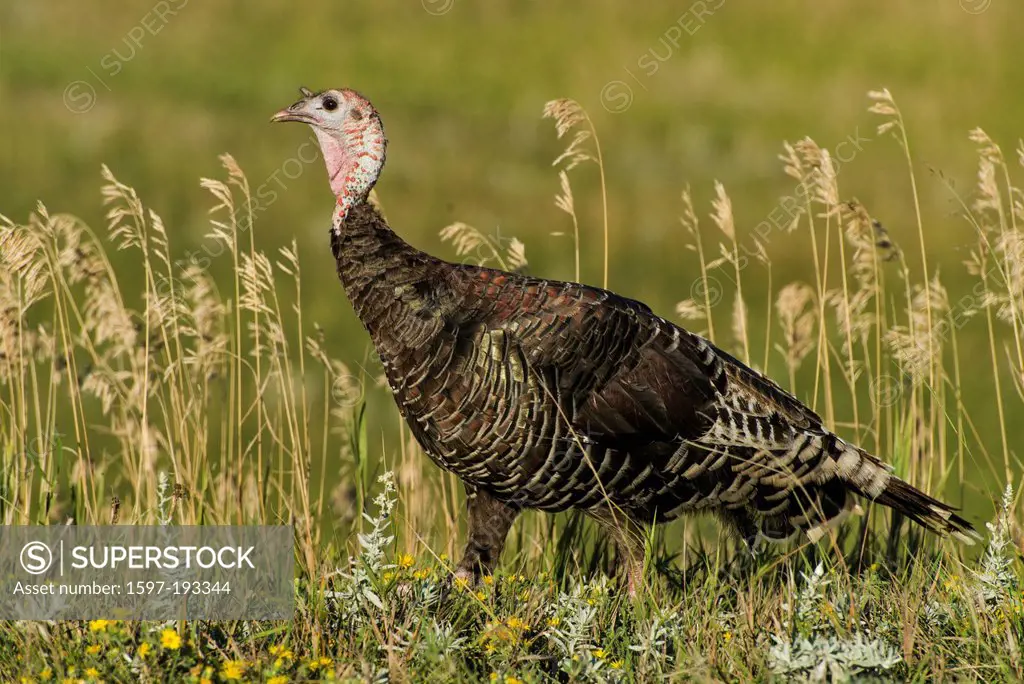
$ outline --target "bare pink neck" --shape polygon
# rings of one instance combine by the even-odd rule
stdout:
[[[333,231],[337,232],[354,206],[365,201],[377,180],[384,165],[387,143],[379,117],[374,116],[348,125],[340,131],[326,131],[315,129],[327,168],[331,188],[337,199]]]

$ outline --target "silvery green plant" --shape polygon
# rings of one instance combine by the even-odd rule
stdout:
[[[398,627],[392,648],[398,652],[414,652],[428,662],[441,667],[450,662],[453,656],[464,649],[469,642],[469,637],[459,635],[454,625],[447,621],[439,621],[435,618],[430,618],[422,624],[416,624],[414,628]]]
[[[429,624],[428,628],[423,631],[419,648],[426,650],[430,650],[440,654],[451,654],[462,650],[468,642],[468,637],[456,635],[456,629],[451,623],[446,621],[442,622],[432,619]]]
[[[443,595],[443,588],[441,583],[435,580],[429,580],[412,586],[406,585],[400,588],[403,596],[409,599],[410,603],[427,609],[436,608],[441,602]]]
[[[1010,533],[1012,507],[1014,495],[1012,485],[1007,484],[1001,502],[1001,506],[995,520],[986,524],[990,534],[989,542],[981,559],[979,570],[975,573],[978,580],[977,594],[982,603],[988,607],[994,607],[1011,596],[1017,586],[1017,579],[1012,569],[1013,559],[1013,545]]]
[[[604,660],[598,658],[589,650],[583,650],[576,655],[569,658],[563,657],[559,662],[559,669],[572,681],[590,681],[603,682],[612,681],[617,678],[614,673],[607,668]]]
[[[364,512],[363,516],[370,525],[369,531],[357,535],[360,550],[358,556],[349,558],[349,570],[336,569],[332,574],[342,577],[339,589],[325,593],[326,597],[334,600],[343,620],[349,623],[361,623],[367,614],[384,610],[384,604],[376,587],[378,576],[395,565],[386,563],[385,550],[394,542],[394,536],[387,533],[391,523],[390,517],[396,503],[394,477],[390,470],[377,479],[383,486],[382,491],[373,499],[378,512],[374,517]]]
[[[637,642],[630,645],[629,649],[639,654],[642,659],[650,658],[656,655],[662,655],[662,659],[665,664],[669,664],[674,660],[673,645],[674,640],[679,637],[682,632],[681,616],[677,613],[670,611],[656,613],[649,622],[638,624],[636,634]]]
[[[383,486],[382,490],[374,499],[374,503],[378,510],[377,516],[372,516],[364,512],[363,516],[371,526],[370,532],[357,534],[360,550],[359,558],[352,561],[353,570],[378,575],[382,571],[394,566],[385,564],[385,550],[394,540],[393,535],[387,535],[387,531],[390,526],[390,517],[396,503],[394,477],[391,471],[387,471],[377,479]]]
[[[880,673],[897,665],[903,660],[899,650],[881,637],[874,635],[862,624],[863,631],[856,631],[846,636],[837,635],[828,621],[823,619],[825,604],[832,606],[834,612],[845,612],[844,606],[847,602],[845,595],[830,595],[829,587],[832,583],[832,570],[827,572],[820,562],[811,573],[802,573],[803,583],[792,604],[786,604],[786,611],[793,618],[796,629],[793,638],[787,639],[774,635],[768,650],[768,664],[771,670],[792,680],[815,682],[844,682],[866,673]]]
[[[922,613],[922,618],[925,624],[932,629],[937,630],[943,630],[949,627],[951,623],[951,616],[950,612],[943,602],[933,599],[927,602]]]
[[[848,637],[842,638],[832,635],[816,635],[811,638],[800,637],[791,642],[773,635],[773,643],[768,652],[768,661],[770,669],[790,681],[823,682],[844,682],[853,680],[857,676],[871,673],[878,674],[897,666],[903,658],[895,647],[879,638],[857,633]]]
[[[783,608],[793,621],[798,632],[810,633],[819,629],[822,621],[823,605],[828,602],[827,589],[831,581],[826,575],[824,564],[820,562],[810,573],[800,572],[803,581],[794,601],[784,603]]]
[[[602,577],[594,581],[582,582],[574,586],[570,593],[560,592],[550,613],[549,626],[545,633],[547,638],[561,657],[559,664],[560,669],[574,678],[595,678],[604,663],[591,654],[597,647],[593,640],[593,634],[601,603],[607,594],[608,578]]]
[[[592,628],[598,614],[598,603],[593,597],[603,593],[608,579],[603,577],[595,581],[585,581],[573,586],[570,593],[560,592],[551,611],[547,636],[561,654],[570,657],[576,655],[582,650],[590,650],[595,647],[592,641]]]
[[[162,526],[168,525],[172,522],[173,514],[173,497],[170,479],[166,471],[161,471],[158,473],[157,494],[157,515],[158,523]]]

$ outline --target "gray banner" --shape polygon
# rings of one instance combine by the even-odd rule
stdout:
[[[0,619],[48,620],[75,619],[165,620],[170,619],[289,619],[293,618],[294,534],[290,526],[0,526]]]

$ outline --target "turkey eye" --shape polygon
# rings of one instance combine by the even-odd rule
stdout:
[[[323,108],[329,111],[332,111],[336,109],[338,104],[334,98],[328,97],[323,99]]]

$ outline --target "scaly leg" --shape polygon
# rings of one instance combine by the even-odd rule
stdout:
[[[504,546],[508,532],[520,510],[495,499],[482,489],[478,489],[467,484],[468,535],[464,554],[455,571],[455,577],[475,584],[482,575],[491,574],[496,566]]]
[[[605,507],[587,511],[615,541],[618,547],[620,561],[624,563],[627,580],[627,586],[630,597],[635,598],[643,582],[645,550],[645,531],[642,525],[624,511]]]
[[[745,547],[753,557],[757,558],[759,549],[758,544],[758,527],[750,513],[744,509],[724,509],[718,512],[719,517],[725,524],[733,529],[743,542]]]

